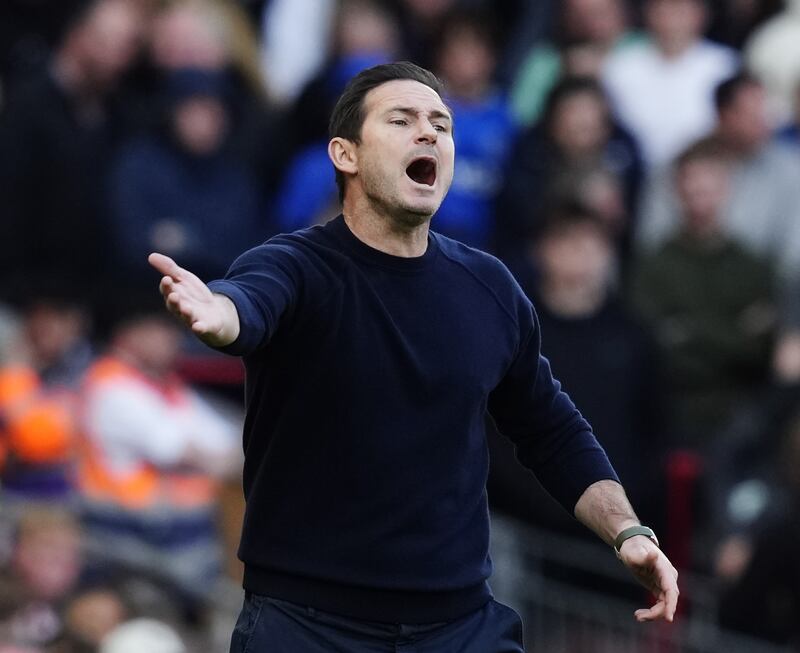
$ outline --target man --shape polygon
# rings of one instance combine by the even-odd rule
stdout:
[[[645,162],[651,168],[656,169],[667,164],[686,146],[712,129],[714,121],[713,90],[718,83],[733,73],[737,65],[737,56],[733,50],[703,38],[708,9],[706,0],[648,0],[641,6],[648,38],[633,46],[615,52],[609,57],[603,73],[605,86],[618,119],[631,130],[641,147]]]
[[[207,285],[163,255],[152,254],[149,261],[164,275],[159,286],[167,304],[206,344],[243,355],[248,375],[244,482],[247,505],[240,555],[245,562],[246,603],[233,636],[232,652],[263,650],[302,652],[383,650],[489,652],[522,650],[519,615],[492,600],[486,581],[491,571],[485,484],[488,465],[484,421],[487,410],[517,446],[518,455],[560,502],[611,544],[616,537],[622,559],[659,597],[654,607],[636,612],[639,619],[673,618],[678,593],[675,570],[649,537],[617,537],[639,523],[590,429],[558,386],[540,352],[534,310],[508,272],[496,259],[429,231],[429,225],[452,180],[454,157],[452,115],[442,101],[438,79],[413,64],[395,62],[364,70],[350,82],[332,113],[329,149],[343,200],[343,215],[326,224],[274,239],[237,259],[225,279]]]
[[[716,136],[697,141],[676,159],[673,185],[679,204],[676,217],[679,221],[678,231],[654,252],[641,257],[632,284],[632,299],[635,307],[653,330],[661,348],[670,407],[668,431],[671,446],[690,446],[705,454],[709,445],[731,420],[737,407],[757,396],[766,382],[775,328],[776,309],[772,266],[767,258],[758,256],[743,240],[732,235],[724,224],[726,208],[729,204],[735,152]]]
[[[104,178],[121,123],[122,108],[113,101],[115,90],[137,55],[143,17],[137,5],[127,0],[81,0],[45,70],[10,89],[0,116],[0,195],[3,199],[3,238],[0,244],[0,287],[7,295],[29,276],[63,278],[67,270],[74,287],[99,288],[99,277],[107,277],[108,224],[104,204]],[[100,300],[100,292],[91,298]],[[104,273],[98,276],[98,265]]]

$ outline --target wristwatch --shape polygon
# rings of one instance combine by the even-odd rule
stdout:
[[[614,541],[614,547],[617,557],[620,558],[620,549],[623,543],[632,537],[639,535],[643,535],[649,538],[656,546],[660,548],[660,545],[657,537],[652,529],[646,526],[640,525],[636,525],[623,530],[617,536]]]

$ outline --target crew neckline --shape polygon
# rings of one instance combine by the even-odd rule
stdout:
[[[436,258],[438,251],[438,246],[435,235],[429,229],[426,250],[421,256],[413,257],[395,256],[374,248],[360,240],[350,229],[345,220],[342,213],[328,223],[334,234],[345,246],[351,252],[360,259],[370,264],[398,271],[419,271],[427,268]]]

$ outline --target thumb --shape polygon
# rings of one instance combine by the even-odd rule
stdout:
[[[176,281],[180,280],[182,270],[173,259],[165,255],[155,252],[148,255],[148,263],[163,275],[171,276]]]

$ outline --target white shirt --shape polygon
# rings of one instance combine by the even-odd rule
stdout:
[[[614,53],[609,57],[603,72],[603,81],[618,119],[631,130],[640,143],[645,161],[652,166],[669,162],[693,141],[709,133],[715,124],[713,94],[717,84],[735,73],[738,61],[735,51],[702,39],[675,58],[665,58],[652,41],[646,41]]]

